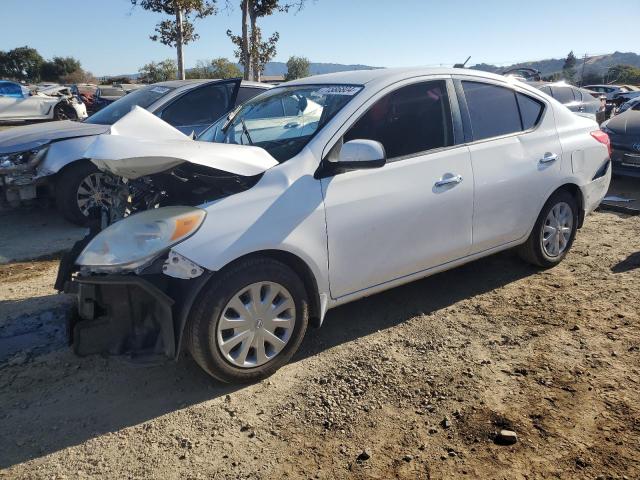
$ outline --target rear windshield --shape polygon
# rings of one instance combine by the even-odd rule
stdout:
[[[258,146],[264,149],[279,162],[283,162],[298,154],[317,132],[343,108],[363,87],[353,85],[310,85],[279,87],[267,91],[248,101],[229,118],[223,117],[197,138],[201,141],[210,141],[218,143],[227,143]]]
[[[123,89],[115,88],[102,88],[101,86],[100,91],[100,95],[105,96],[122,96],[126,93]]]
[[[151,85],[134,91],[126,95],[112,103],[88,118],[85,122],[93,124],[111,125],[128,113],[136,106],[147,108],[159,99],[167,95],[173,88],[161,86],[155,86]]]

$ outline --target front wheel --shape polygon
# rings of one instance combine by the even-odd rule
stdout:
[[[568,191],[559,191],[552,195],[545,204],[527,241],[519,247],[519,254],[527,262],[546,268],[552,267],[561,262],[569,251],[575,238],[579,219],[577,201]]]
[[[267,258],[254,258],[241,261],[222,273],[204,288],[194,306],[188,323],[186,335],[187,344],[193,358],[208,374],[221,381],[239,383],[252,382],[268,377],[289,361],[299,347],[308,325],[308,297],[302,281],[296,273],[282,262]]]
[[[102,172],[92,163],[88,160],[78,160],[67,166],[57,174],[56,185],[56,203],[59,210],[67,220],[78,225],[86,225],[90,209],[95,206],[104,207],[112,207],[118,198],[119,186],[117,178]]]

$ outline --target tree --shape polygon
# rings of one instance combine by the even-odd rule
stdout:
[[[141,67],[139,71],[141,77],[140,80],[147,83],[153,83],[175,79],[177,70],[177,64],[175,60],[167,59],[160,62],[152,62]]]
[[[54,57],[53,59],[42,63],[41,70],[41,78],[46,81],[60,82],[62,78],[71,74],[77,71],[82,71],[80,61],[72,57]]]
[[[152,12],[166,14],[176,19],[167,19],[158,23],[155,28],[156,34],[150,36],[150,40],[157,41],[168,46],[175,47],[177,52],[177,71],[179,79],[185,79],[183,47],[189,43],[198,39],[199,35],[195,33],[194,20],[203,18],[216,13],[215,0],[130,0],[134,6],[139,5],[144,9]]]
[[[287,73],[285,77],[286,81],[292,80],[309,76],[310,74],[310,63],[308,59],[304,57],[291,56],[287,62]]]
[[[186,73],[187,78],[206,78],[225,79],[242,77],[242,72],[237,65],[231,62],[227,58],[221,57],[208,61],[204,60],[200,60],[197,62],[195,67]]]
[[[269,16],[277,11],[286,12],[294,8],[300,11],[306,0],[297,0],[287,3],[281,3],[277,0],[241,0],[240,6],[242,13],[242,30],[240,35],[233,34],[232,30],[227,30],[227,34],[236,47],[235,55],[244,69],[244,80],[259,80],[265,65],[276,55],[276,45],[279,39],[279,33],[275,32],[267,39],[263,41],[261,29],[257,25],[258,18]]]
[[[640,84],[640,68],[629,65],[618,64],[609,68],[606,75],[607,83],[632,84]]]
[[[59,81],[65,84],[90,83],[97,83],[97,79],[95,77],[91,72],[83,70],[84,69],[80,68],[61,77]]]
[[[26,46],[13,49],[7,52],[0,52],[0,77],[9,78],[20,81],[36,82],[40,80],[40,74],[42,65],[44,60],[37,50]]]
[[[576,71],[575,67],[576,67],[577,60],[573,52],[574,51],[570,51],[565,60],[563,67],[563,75],[565,79],[569,82],[573,82],[575,75]]]

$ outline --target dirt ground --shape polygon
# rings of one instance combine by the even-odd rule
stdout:
[[[501,479],[639,479],[640,471],[640,218],[599,212],[588,218],[568,258],[559,266],[546,272],[531,268],[509,251],[331,311],[321,329],[310,331],[296,359],[268,380],[249,386],[224,386],[206,377],[190,358],[144,366],[125,358],[75,357],[64,344],[64,319],[73,300],[53,293],[56,264],[50,260],[0,265],[0,365],[0,478],[224,479],[228,478],[413,479],[466,478]],[[505,427],[518,433],[517,444],[503,447],[494,442],[496,432]]]

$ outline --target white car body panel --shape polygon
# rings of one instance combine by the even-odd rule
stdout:
[[[84,153],[83,157],[88,158],[101,169],[125,178],[132,179],[168,170],[186,161],[197,164],[245,176],[257,175],[279,163],[264,150],[257,147],[199,142],[193,140],[143,108],[137,107],[111,126],[110,135],[97,135]]]
[[[570,183],[581,189],[585,213],[593,210],[603,198],[610,180],[610,167],[605,175],[593,181],[594,173],[608,161],[607,147],[590,136],[598,124],[577,116],[556,101],[524,83],[487,73],[450,69],[391,69],[378,71],[348,72],[310,77],[283,85],[336,84],[364,85],[363,89],[294,157],[283,163],[270,165],[267,158],[258,159],[257,147],[235,146],[225,166],[215,157],[230,145],[212,144],[200,149],[184,139],[163,140],[157,148],[148,139],[114,140],[102,153],[101,167],[116,168],[117,161],[132,160],[126,168],[137,169],[148,157],[159,158],[158,166],[168,158],[221,168],[237,168],[244,161],[263,171],[263,177],[250,189],[203,205],[208,214],[197,233],[172,248],[175,252],[214,272],[245,255],[268,250],[286,251],[301,259],[315,276],[318,298],[327,300],[327,309],[525,242],[543,205],[556,189]],[[499,84],[525,92],[546,104],[545,117],[534,130],[418,154],[392,162],[376,170],[351,171],[322,179],[313,178],[322,158],[367,107],[385,93],[412,82],[453,77]],[[438,191],[433,184],[447,174],[461,175],[463,180],[453,187]],[[538,162],[547,152],[558,155],[555,161],[542,165]]]

